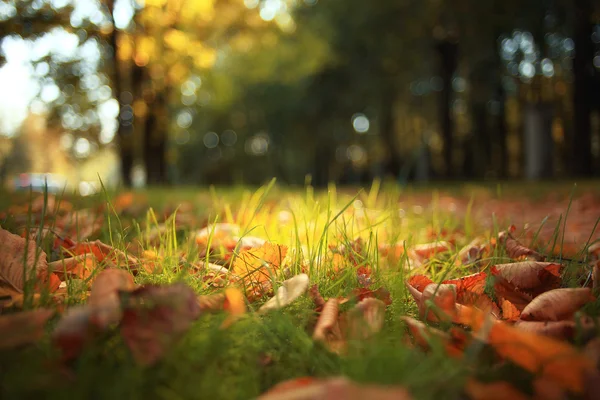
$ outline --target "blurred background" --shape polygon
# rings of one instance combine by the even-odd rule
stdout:
[[[108,187],[177,184],[258,184],[274,176],[282,183],[324,185],[331,181],[343,184],[363,184],[377,177],[393,178],[401,183],[447,180],[523,180],[566,179],[598,176],[600,169],[600,2],[587,0],[276,0],[0,0],[0,183],[9,189],[47,184],[52,188],[68,185],[85,195],[98,191],[98,175]]]

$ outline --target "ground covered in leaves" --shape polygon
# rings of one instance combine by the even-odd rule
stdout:
[[[37,194],[2,194],[0,202],[0,399],[42,398],[245,399],[407,399],[414,398],[527,399],[600,398],[600,337],[599,332],[600,240],[600,192],[593,187],[456,187],[443,190],[409,190],[377,183],[365,190],[330,188],[326,191],[290,189],[269,184],[259,189],[162,190],[104,194],[91,198]]]

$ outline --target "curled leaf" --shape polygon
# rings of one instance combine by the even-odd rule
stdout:
[[[349,311],[348,320],[349,338],[358,339],[365,339],[381,331],[384,323],[386,306],[383,301],[373,298],[366,298],[358,303],[354,308]]]
[[[95,311],[93,314],[94,323],[103,328],[120,321],[122,315],[121,310],[119,296],[119,291],[132,291],[135,285],[131,274],[124,270],[111,268],[107,268],[100,272],[93,282],[88,303]]]
[[[37,278],[46,279],[48,268],[45,252],[38,248],[34,241],[25,239],[0,228],[0,284],[9,286],[18,292],[22,294],[26,281]]]
[[[545,257],[533,250],[523,245],[517,240],[513,237],[511,233],[507,231],[504,231],[499,234],[498,238],[500,243],[503,243],[507,253],[510,258],[517,259],[521,259],[525,258],[530,260],[539,261],[543,261]]]
[[[37,309],[30,311],[26,311],[0,316],[0,332],[3,332],[0,336],[0,349],[8,349],[28,344],[34,343],[42,338],[45,332],[45,327],[48,320],[54,315],[55,311],[47,309]]]
[[[532,300],[521,313],[521,319],[525,321],[558,321],[570,318],[584,305],[595,300],[590,288],[566,288],[564,289],[555,289],[541,294]]]
[[[492,269],[492,274],[496,276],[504,279],[515,286],[516,288],[530,290],[541,288],[549,288],[554,287],[560,284],[560,273],[561,265],[549,262],[525,261],[513,263],[495,265]]]
[[[342,340],[342,336],[338,321],[338,311],[339,307],[338,300],[334,298],[328,300],[323,309],[315,327],[313,334],[313,340],[322,341],[327,343],[338,342]]]
[[[576,329],[575,321],[569,320],[564,321],[517,321],[514,326],[522,330],[542,335],[564,340],[569,339],[573,337]]]
[[[222,328],[227,328],[241,316],[246,313],[246,305],[243,293],[239,289],[235,288],[227,288],[224,293],[225,297],[223,305],[223,309],[230,314],[220,327]]]
[[[451,284],[429,284],[422,293],[421,303],[419,305],[420,318],[431,321],[438,321],[440,318],[445,319],[450,317],[455,314],[456,296],[456,286]],[[431,307],[430,300],[435,307]]]
[[[309,283],[309,277],[305,274],[299,274],[283,282],[281,287],[279,287],[275,296],[267,301],[259,310],[259,312],[264,312],[270,310],[278,309],[286,306],[290,304],[299,297],[307,290]]]
[[[517,400],[526,400],[529,398],[509,383],[504,381],[500,381],[488,383],[483,383],[471,378],[467,380],[465,388],[466,392],[472,400],[502,400],[506,399]]]
[[[426,287],[430,284],[434,283],[430,278],[424,275],[413,275],[408,279],[407,283],[415,289],[422,293]]]
[[[167,286],[159,286],[151,285],[142,287],[129,294],[123,295],[125,302],[121,327],[121,333],[125,342],[131,351],[133,356],[139,364],[148,365],[156,363],[171,346],[187,331],[191,324],[201,313],[193,290],[184,284],[177,283]]]

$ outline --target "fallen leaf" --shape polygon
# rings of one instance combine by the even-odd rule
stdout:
[[[89,279],[98,266],[98,262],[93,253],[91,254],[84,254],[60,260],[54,261],[48,264],[48,270],[57,274],[60,279],[64,280],[76,278],[77,279]]]
[[[4,315],[0,315],[0,332],[3,332],[0,336],[0,349],[7,349],[29,344],[34,343],[42,338],[45,332],[46,324],[56,311],[47,309],[37,309],[30,311],[24,311],[12,314]]]
[[[385,305],[391,305],[392,301],[391,296],[388,290],[383,287],[377,288],[379,289],[372,290],[365,288],[357,288],[352,290],[352,295],[356,297],[359,302],[365,299],[374,298],[383,301]]]
[[[523,245],[517,240],[515,239],[509,231],[504,231],[499,234],[498,239],[500,243],[503,243],[507,253],[510,258],[515,259],[521,259],[525,258],[530,260],[539,261],[543,261],[545,257],[533,250]]]
[[[413,338],[417,345],[426,350],[432,349],[432,341],[439,340],[444,346],[448,354],[453,357],[460,358],[463,354],[463,344],[462,340],[457,340],[448,333],[441,331],[438,329],[428,326],[422,322],[410,317],[403,316],[399,318],[405,322]]]
[[[457,308],[457,314],[455,321],[471,327],[479,338],[493,347],[498,354],[529,371],[553,380],[563,387],[575,393],[581,393],[585,390],[586,379],[589,374],[596,373],[592,362],[572,346],[564,342],[548,337],[529,332],[510,326],[503,322],[491,319],[490,315],[471,307],[462,306]]]
[[[310,287],[309,291],[309,295],[315,305],[315,306],[319,312],[322,311],[322,310],[326,303],[322,296],[321,295],[318,290],[318,286],[319,285],[315,284]]]
[[[197,297],[199,307],[202,312],[216,312],[222,310],[224,305],[225,299],[225,293],[218,293],[216,294],[206,295],[202,295]]]
[[[254,292],[258,295],[263,294],[271,288],[271,283],[274,279],[279,268],[287,252],[288,247],[267,242],[263,246],[241,252],[235,259],[233,264],[232,271],[234,274],[240,277],[247,288],[247,293]]]
[[[542,335],[564,340],[572,338],[576,330],[576,322],[571,320],[561,321],[527,321],[517,320],[514,326],[522,330]]]
[[[525,308],[521,313],[521,319],[525,321],[558,321],[570,318],[584,305],[595,300],[590,288],[566,288],[564,289],[555,289],[541,294],[533,299]]]
[[[86,305],[69,308],[58,322],[52,334],[53,343],[61,350],[63,360],[67,361],[74,359],[79,356],[86,344],[92,341],[98,331],[92,323],[92,316],[94,312],[93,308]]]
[[[561,265],[556,263],[532,261],[524,261],[515,263],[503,264],[499,264],[492,267],[492,274],[503,279],[512,284],[518,289],[531,290],[542,288],[545,289],[554,288],[560,285],[560,273]]]
[[[327,301],[316,324],[313,334],[313,339],[317,341],[321,341],[328,345],[333,350],[339,350],[343,345],[343,337],[338,322],[338,316],[339,304],[337,299],[333,298]]]
[[[408,279],[407,283],[411,286],[413,287],[420,292],[424,292],[422,291],[430,284],[434,283],[430,278],[424,275],[413,275]]]
[[[355,307],[350,310],[348,314],[348,338],[355,339],[366,339],[379,332],[382,328],[384,323],[386,306],[383,301],[373,298],[366,298],[358,303]]]
[[[562,400],[567,398],[567,394],[563,388],[562,388],[549,378],[543,377],[539,377],[534,380],[532,384],[534,392],[534,400]]]
[[[112,268],[107,268],[100,272],[92,284],[88,305],[96,310],[93,314],[94,323],[98,326],[103,328],[120,321],[122,314],[120,305],[119,292],[124,291],[132,291],[135,286],[133,276],[126,271]]]
[[[412,399],[408,391],[402,387],[396,386],[360,385],[352,382],[345,378],[329,378],[325,380],[317,380],[313,381],[309,378],[300,378],[307,380],[299,383],[295,382],[290,383],[284,382],[274,387],[269,391],[257,398],[260,400],[335,400],[339,399],[350,400],[370,399],[385,400],[408,400]]]
[[[137,362],[143,365],[151,365],[157,362],[170,347],[188,330],[191,324],[201,313],[193,290],[184,284],[177,283],[167,286],[160,286],[150,285],[142,287],[125,296],[125,306],[121,326],[121,333],[125,342],[131,351]]]
[[[309,277],[305,274],[299,274],[283,282],[281,287],[279,287],[275,296],[267,301],[264,305],[260,307],[259,312],[265,312],[269,310],[279,309],[290,304],[307,291],[309,283]]]
[[[507,399],[516,400],[525,400],[530,398],[518,390],[514,386],[507,382],[503,381],[499,381],[488,383],[483,383],[471,378],[466,381],[465,390],[466,392],[472,400],[503,400]]]
[[[6,285],[11,287],[18,292],[22,294],[26,281],[37,278],[43,281],[46,281],[48,268],[45,252],[38,248],[35,242],[25,239],[0,228],[0,284]]]
[[[445,319],[453,315],[456,302],[456,285],[442,284],[439,285],[434,283],[427,286],[422,293],[418,293],[417,297],[411,290],[419,309],[419,314],[422,319],[436,322],[440,320],[440,318]],[[409,290],[413,287],[408,284]],[[431,307],[432,305],[436,307]]]
[[[223,304],[223,309],[229,313],[229,315],[222,324],[221,327],[223,329],[228,327],[234,322],[241,316],[246,313],[246,306],[243,293],[239,289],[235,288],[227,288],[224,293],[225,297]]]

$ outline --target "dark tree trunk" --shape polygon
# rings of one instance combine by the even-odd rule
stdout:
[[[382,89],[381,120],[381,136],[384,143],[387,148],[387,157],[384,166],[384,173],[395,178],[399,178],[400,168],[401,168],[396,138],[394,112],[394,105],[396,93],[393,85],[388,85]]]
[[[119,114],[117,121],[118,125],[116,135],[119,141],[119,153],[121,164],[121,176],[124,187],[131,187],[132,183],[131,174],[134,163],[134,151],[132,130],[131,125],[125,126]],[[107,4],[113,27],[109,40],[113,51],[113,74],[112,78],[113,84],[113,95],[119,102],[119,110],[122,109],[121,99],[123,90],[123,86],[120,62],[118,58],[118,39],[119,31],[116,27],[114,19],[114,1],[110,0]]]
[[[473,122],[473,131],[474,133],[472,142],[473,148],[469,150],[473,153],[471,160],[471,169],[469,177],[474,178],[485,178],[485,175],[489,168],[490,152],[490,135],[487,126],[487,117],[486,102],[475,102],[471,107]]]
[[[552,177],[553,173],[553,142],[551,134],[552,114],[552,106],[546,103],[528,103],[524,110],[524,129],[525,177],[530,180],[547,179]]]
[[[506,114],[506,109],[505,105],[506,99],[506,94],[501,81],[498,77],[495,100],[496,102],[497,110],[495,110],[495,122],[496,144],[498,153],[498,177],[504,180],[507,176],[508,165],[507,137]]]
[[[572,158],[572,171],[575,176],[590,176],[592,172],[591,135],[591,116],[593,95],[592,91],[593,81],[593,66],[594,48],[591,38],[593,31],[593,24],[591,23],[592,5],[590,0],[574,0],[575,12],[574,34],[575,50],[575,56],[573,60],[573,70],[574,82],[573,86],[574,116],[574,128],[571,152]]]
[[[145,124],[144,141],[144,165],[146,170],[147,184],[152,185],[167,184],[167,164],[166,160],[167,142],[168,116],[167,93],[158,93],[150,105],[150,110]]]
[[[443,140],[443,155],[445,166],[445,176],[450,179],[453,175],[453,124],[451,112],[452,90],[452,79],[457,67],[458,53],[458,46],[455,42],[448,40],[443,40],[436,43],[436,48],[439,58],[439,75],[442,79],[443,85],[439,100],[439,109],[440,127]]]

